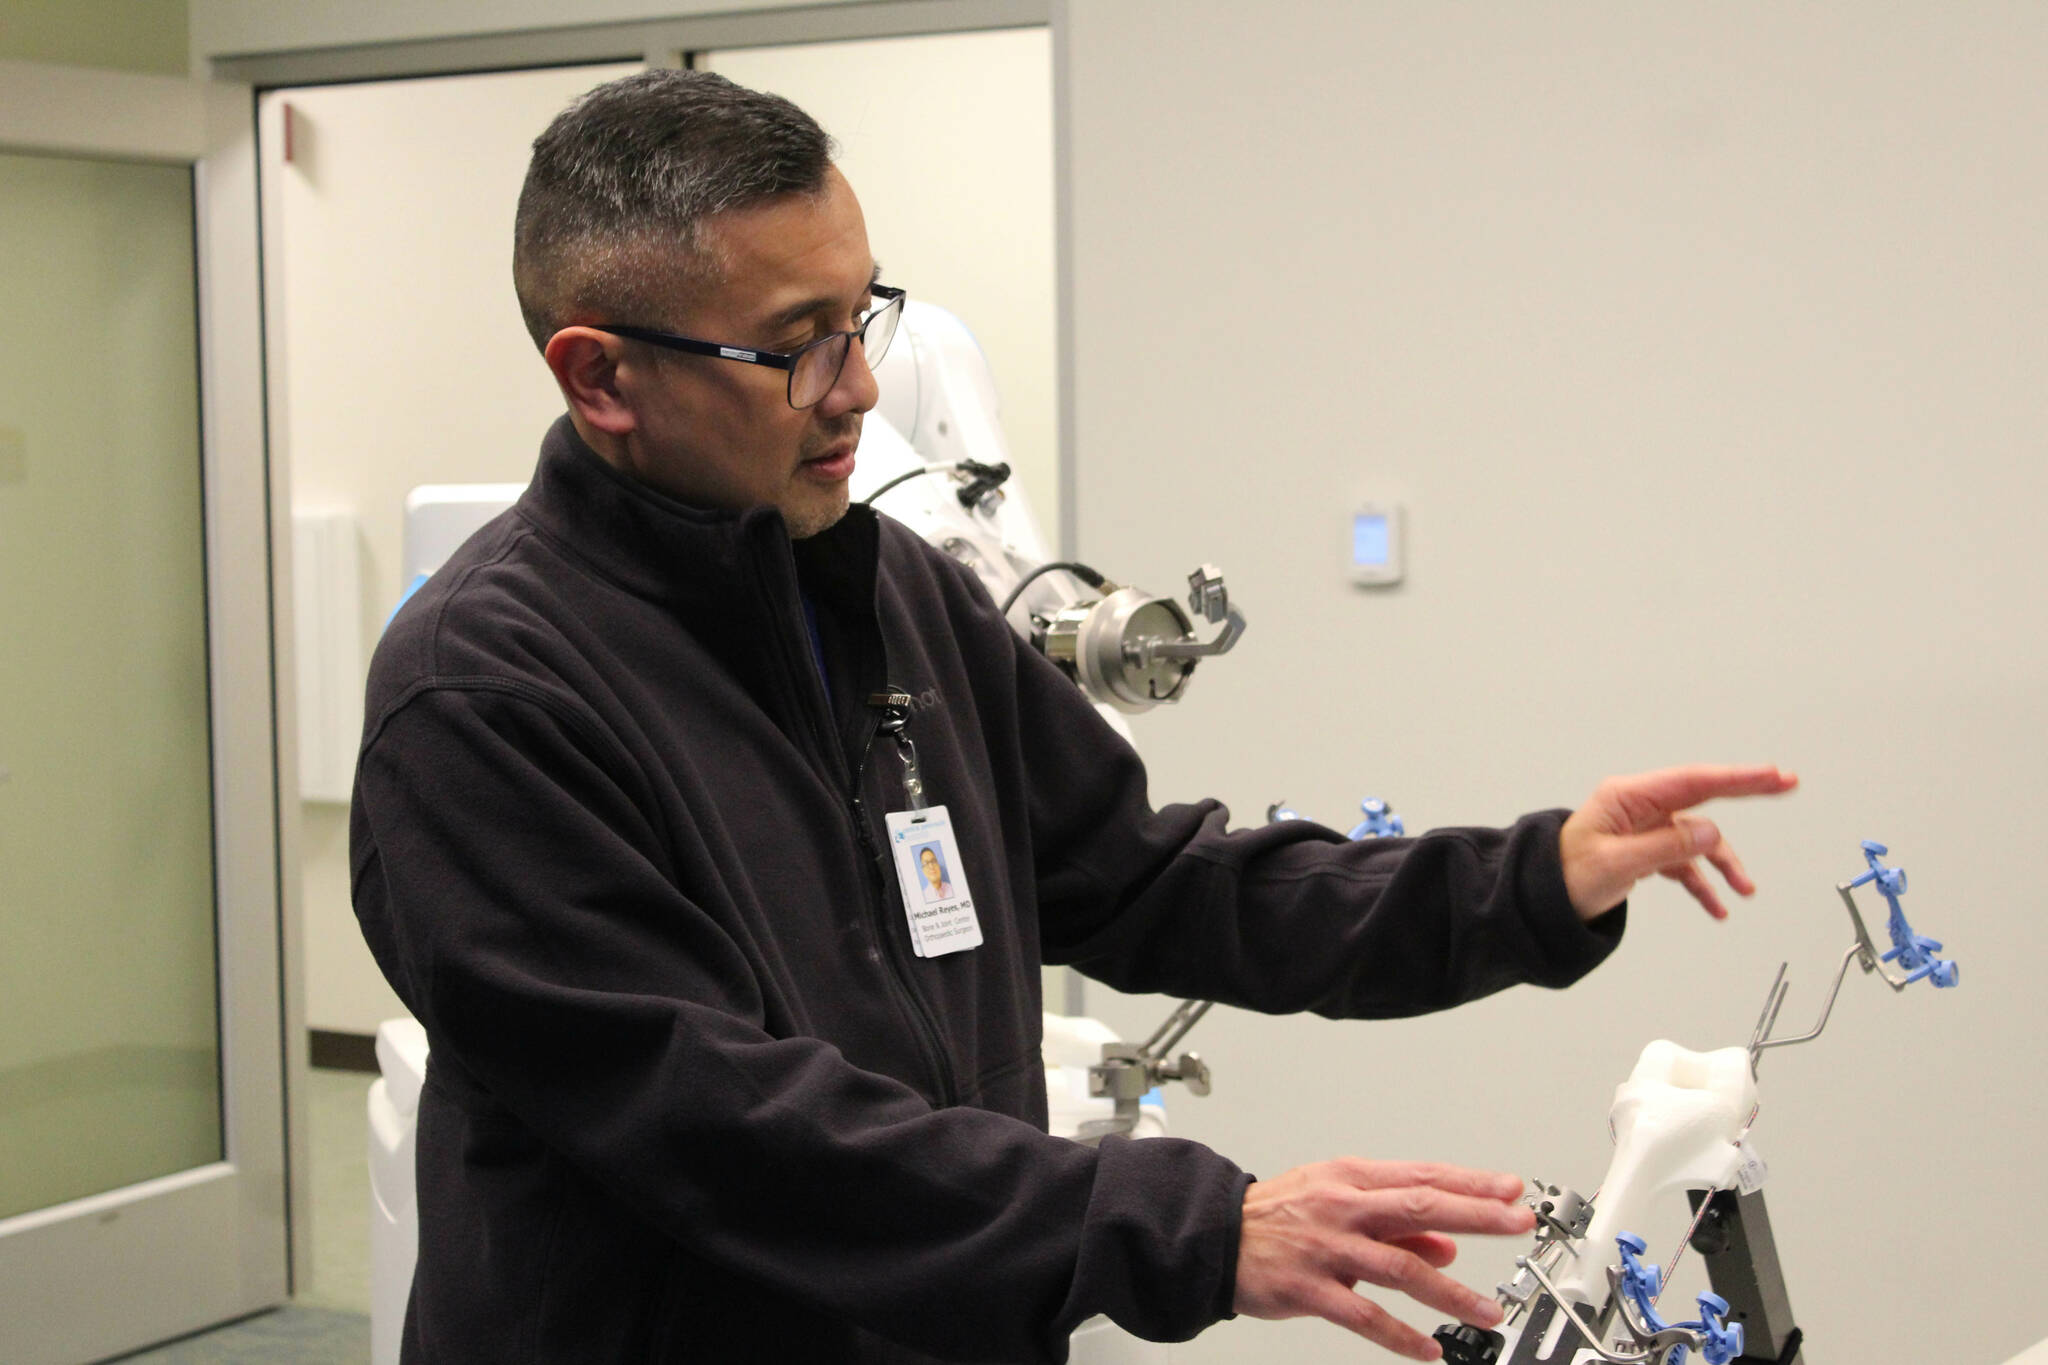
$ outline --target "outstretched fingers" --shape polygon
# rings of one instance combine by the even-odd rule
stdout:
[[[1627,785],[1631,804],[1639,801],[1665,813],[1684,810],[1716,798],[1781,794],[1797,787],[1798,778],[1774,765],[1688,765],[1649,772],[1617,780]]]
[[[1658,872],[1679,882],[1715,918],[1727,918],[1727,906],[1700,866],[1711,866],[1734,892],[1747,897],[1757,890],[1738,855],[1713,821],[1690,812],[1690,808],[1713,798],[1780,794],[1795,789],[1799,779],[1774,765],[1727,766],[1695,765],[1607,779],[1588,802],[1567,820],[1559,840],[1567,891],[1581,918],[1589,920],[1619,904],[1637,880]]]
[[[1703,854],[1722,876],[1729,886],[1739,893],[1746,896],[1754,894],[1756,887],[1739,856],[1726,839],[1717,837],[1713,846]]]
[[[1364,1284],[1403,1294],[1445,1315],[1487,1327],[1501,1320],[1496,1303],[1442,1273],[1457,1255],[1451,1233],[1526,1234],[1534,1225],[1534,1213],[1519,1202],[1525,1182],[1510,1174],[1426,1163],[1374,1161],[1346,1158],[1293,1169],[1270,1181],[1255,1181],[1246,1189],[1233,1306],[1247,1316],[1279,1318],[1313,1313],[1411,1359],[1437,1360],[1438,1345],[1356,1291]]]
[[[1427,1162],[1378,1160],[1346,1156],[1326,1163],[1347,1182],[1361,1190],[1425,1187],[1451,1193],[1496,1200],[1518,1200],[1526,1188],[1523,1178],[1515,1174]]]
[[[1392,1315],[1375,1303],[1334,1280],[1323,1280],[1311,1285],[1304,1296],[1303,1311],[1342,1327],[1395,1353],[1420,1361],[1432,1361],[1441,1358],[1441,1348],[1436,1342]]]
[[[1695,858],[1704,858],[1736,893],[1745,896],[1753,895],[1756,888],[1739,855],[1714,823],[1702,817],[1677,814],[1665,828],[1617,840],[1616,851],[1621,873],[1632,881],[1657,872],[1680,883],[1715,919],[1725,919],[1729,912],[1711,882],[1704,876]]]
[[[1709,881],[1695,864],[1687,863],[1675,867],[1662,869],[1663,875],[1679,883],[1706,911],[1713,919],[1722,920],[1729,918],[1729,910]]]
[[[1390,1244],[1401,1247],[1413,1253],[1435,1269],[1441,1270],[1452,1264],[1457,1256],[1456,1244],[1447,1236],[1432,1231],[1403,1237],[1388,1238]]]
[[[1406,1249],[1368,1239],[1360,1239],[1352,1246],[1342,1271],[1355,1282],[1365,1282],[1406,1295],[1419,1303],[1464,1322],[1488,1326],[1500,1320],[1500,1309],[1493,1299],[1446,1275]]]
[[[1512,1235],[1533,1231],[1534,1213],[1524,1205],[1505,1203],[1498,1199],[1456,1194],[1427,1187],[1408,1187],[1397,1189],[1359,1191],[1353,1197],[1353,1207],[1346,1221],[1351,1230],[1379,1240],[1412,1236],[1427,1232]]]

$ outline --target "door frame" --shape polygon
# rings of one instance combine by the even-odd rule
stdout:
[[[266,455],[254,99],[246,85],[0,61],[0,151],[182,165],[193,170],[199,368],[224,1158],[170,1175],[0,1221],[0,1336],[10,1362],[96,1360],[283,1303],[309,1244],[305,1217],[303,1091],[290,1082],[306,1065],[295,917],[297,889],[281,873],[295,847],[297,811],[278,794],[297,791],[295,766],[293,698],[275,682],[289,673],[289,557],[272,555],[273,544],[289,544],[288,496]]]
[[[1072,132],[1068,110],[1069,0],[823,0],[789,5],[766,0],[758,8],[657,19],[557,25],[436,37],[380,37],[379,41],[324,44],[308,33],[300,45],[222,52],[194,48],[195,65],[217,79],[245,83],[259,92],[296,87],[635,61],[654,67],[683,68],[700,51],[1044,26],[1052,37],[1053,174],[1056,332],[1058,548],[1063,559],[1077,557],[1079,515],[1073,320],[1075,292],[1071,203]],[[274,337],[272,355],[279,362],[271,395],[273,461],[288,469],[290,454],[284,433],[281,341]],[[1085,987],[1079,972],[1063,968],[1058,1008],[1071,1016],[1085,1013]],[[272,279],[267,290],[271,309],[278,308],[283,289]]]
[[[745,11],[648,20],[556,25],[513,31],[311,47],[295,50],[206,55],[206,68],[215,78],[245,83],[261,89],[407,77],[470,74],[526,68],[641,61],[651,66],[678,67],[688,53],[718,49],[1042,26],[1051,23],[1053,0],[828,0],[824,3],[763,5]]]

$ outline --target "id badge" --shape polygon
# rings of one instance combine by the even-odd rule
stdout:
[[[984,941],[947,810],[943,805],[887,814],[885,822],[914,950],[921,957],[933,957],[978,947]]]

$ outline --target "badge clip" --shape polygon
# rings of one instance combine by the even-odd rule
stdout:
[[[915,822],[923,822],[921,813],[928,809],[915,746],[907,732],[912,696],[902,692],[871,693],[869,704],[884,711],[880,729],[895,741],[903,763],[906,804]]]

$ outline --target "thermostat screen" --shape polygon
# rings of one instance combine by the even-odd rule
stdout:
[[[1354,516],[1353,557],[1355,567],[1368,568],[1385,567],[1390,561],[1390,534],[1387,514],[1379,513],[1361,513]]]

